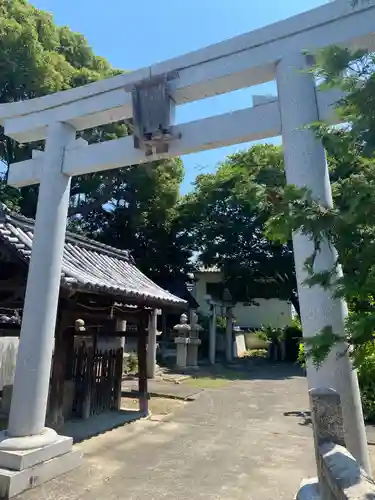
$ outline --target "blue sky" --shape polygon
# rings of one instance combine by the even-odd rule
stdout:
[[[323,0],[270,0],[266,1],[246,0],[163,0],[158,2],[154,0],[146,0],[135,2],[120,0],[108,0],[104,2],[89,0],[32,0],[33,5],[53,13],[56,24],[69,26],[72,30],[80,32],[87,38],[95,53],[106,58],[113,66],[127,70],[135,69],[176,56],[266,25],[316,7],[327,2]],[[184,122],[251,106],[251,95],[259,93],[277,93],[274,84],[270,83],[257,88],[247,89],[178,107],[177,122]],[[247,146],[240,145],[184,156],[185,174],[182,192],[189,191],[196,175],[215,171],[217,165],[225,156]]]

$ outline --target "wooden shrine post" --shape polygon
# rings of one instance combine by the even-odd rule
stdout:
[[[140,319],[138,326],[137,344],[138,366],[138,385],[139,399],[139,409],[145,416],[148,415],[148,391],[147,368],[147,329],[148,315],[144,310]]]
[[[64,386],[66,370],[67,352],[69,341],[66,335],[69,335],[68,328],[71,317],[68,311],[64,310],[64,306],[60,301],[58,317],[55,332],[55,339],[54,352],[52,360],[52,372],[47,419],[51,427],[55,429],[59,427],[63,422],[63,410]]]

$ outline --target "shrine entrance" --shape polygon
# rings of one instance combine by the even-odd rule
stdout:
[[[349,1],[336,0],[294,17],[168,61],[81,87],[28,101],[0,105],[0,120],[7,136],[23,143],[45,140],[44,152],[34,151],[31,159],[10,166],[8,184],[18,187],[40,183],[33,247],[28,279],[23,322],[8,432],[12,439],[6,446],[21,449],[35,442],[54,446],[59,437],[43,428],[48,394],[48,377],[53,347],[53,336],[61,275],[61,266],[72,176],[122,167],[229,145],[282,136],[287,183],[310,189],[313,196],[328,207],[333,205],[324,147],[307,125],[320,120],[339,121],[332,108],[341,94],[333,90],[320,92],[310,71],[317,50],[332,44],[375,51],[373,24],[375,5],[365,2],[354,9]],[[369,461],[357,381],[347,356],[341,356],[337,347],[318,370],[309,362],[307,368],[309,387],[333,387],[341,396],[347,448],[368,471]],[[329,324],[337,334],[344,331],[346,305],[318,286],[310,288],[305,284],[306,273],[304,263],[313,251],[313,243],[305,235],[295,234],[292,238],[304,336],[310,338]],[[200,120],[174,125],[175,106],[273,80],[277,82],[278,96],[255,96],[252,107]],[[133,136],[91,145],[76,137],[78,131],[121,120],[131,121]],[[334,248],[322,244],[319,260],[320,270],[332,268],[336,261]],[[0,452],[0,467],[7,467],[5,463]]]

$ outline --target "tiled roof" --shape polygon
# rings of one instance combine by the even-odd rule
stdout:
[[[177,306],[185,306],[187,302],[161,288],[139,271],[127,251],[117,249],[97,242],[76,234],[67,232],[63,257],[61,281],[62,286],[113,295],[135,300],[140,303],[158,306],[168,305]],[[0,240],[11,246],[23,260],[29,261],[31,254],[34,226],[34,220],[9,211],[4,205],[0,209]]]
[[[159,285],[160,285],[171,293],[176,295],[184,299],[188,303],[190,308],[195,309],[199,309],[199,303],[195,299],[192,294],[189,290],[187,285],[183,281],[176,279],[172,279],[170,280],[162,280],[158,281]]]

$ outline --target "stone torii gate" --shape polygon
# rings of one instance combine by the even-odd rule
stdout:
[[[353,10],[349,1],[338,0],[269,26],[155,65],[81,87],[28,101],[0,105],[0,121],[8,136],[22,143],[45,139],[45,151],[33,154],[33,158],[10,166],[8,184],[18,187],[40,183],[32,256],[30,264],[20,342],[8,430],[3,433],[0,448],[0,494],[11,496],[78,465],[78,458],[71,449],[71,442],[45,427],[45,419],[64,241],[71,177],[219,147],[282,135],[287,179],[289,183],[309,187],[317,199],[328,205],[333,204],[325,154],[322,144],[303,126],[319,119],[335,120],[332,105],[340,95],[336,92],[317,92],[312,75],[305,71],[310,66],[305,50],[313,52],[332,43],[375,50],[374,22],[375,6],[368,3]],[[370,469],[357,380],[347,357],[336,358],[340,347],[334,349],[320,370],[308,365],[309,387],[333,387],[341,395],[348,448],[364,467]],[[311,337],[329,323],[336,332],[343,332],[347,306],[318,287],[309,288],[304,285],[304,261],[312,252],[312,242],[304,236],[295,234],[293,241],[304,336]],[[277,79],[278,96],[274,98],[258,96],[250,108],[174,126],[172,119],[174,106],[270,81]],[[133,117],[134,136],[91,145],[75,138],[77,131]],[[319,269],[331,268],[335,260],[334,250],[324,245],[316,263]]]

